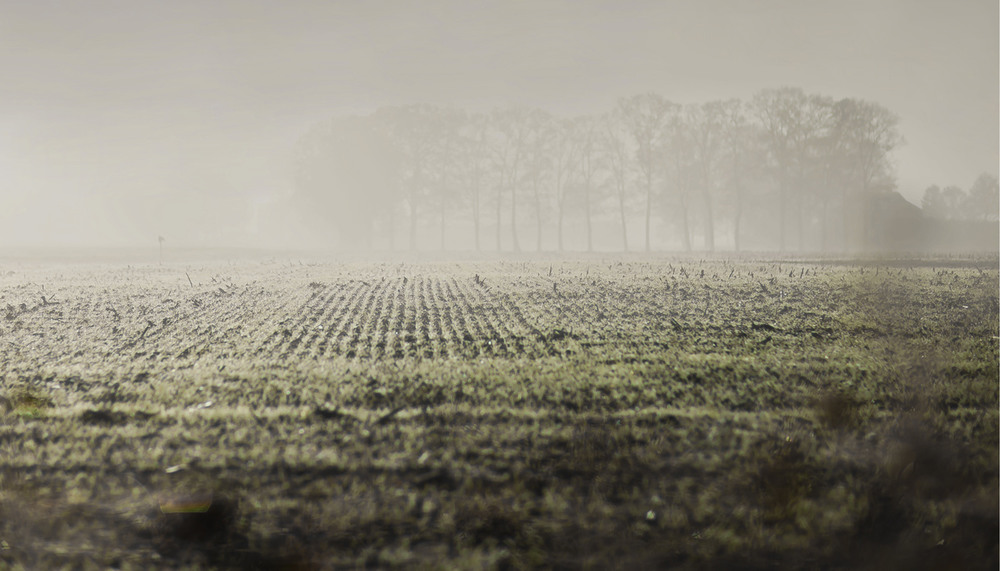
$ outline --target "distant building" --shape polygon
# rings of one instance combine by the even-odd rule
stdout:
[[[895,191],[873,192],[867,196],[864,220],[864,248],[869,251],[888,252],[918,251],[926,249],[926,221],[920,208],[906,200],[901,194]]]
[[[1000,224],[996,221],[974,220],[945,220],[926,216],[921,208],[911,203],[896,191],[884,191],[870,194],[862,204],[860,217],[865,251],[877,252],[919,252],[926,251],[949,252],[995,252],[1000,250]]]

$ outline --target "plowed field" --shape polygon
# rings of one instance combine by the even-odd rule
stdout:
[[[996,258],[865,262],[592,257],[403,262],[253,259],[160,264],[0,261],[0,569],[111,568],[335,569],[340,568],[851,568],[877,562],[894,568],[997,568],[998,275]]]

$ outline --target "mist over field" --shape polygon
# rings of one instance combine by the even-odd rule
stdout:
[[[645,248],[663,250],[737,250],[981,249],[991,238],[939,238],[952,230],[921,226],[899,244],[871,243],[871,231],[869,195],[897,192],[931,219],[995,219],[998,142],[997,8],[995,2],[713,2],[371,3],[298,2],[278,7],[261,2],[75,3],[4,1],[0,23],[0,70],[5,78],[0,105],[0,246],[154,246],[161,235],[169,247],[441,249],[450,249],[557,249],[561,246],[571,250]],[[654,122],[648,181],[639,154],[641,120],[629,130],[625,103],[652,93],[665,116]],[[365,117],[368,142],[346,142],[351,154],[337,153],[330,124]],[[945,209],[934,207],[933,186],[949,191]],[[607,131],[621,129],[618,167]],[[381,180],[343,169],[368,163]],[[786,116],[768,125],[768,99]],[[897,217],[916,218],[921,212],[896,203]],[[420,157],[421,138],[433,143],[435,157]],[[858,139],[867,123],[883,138]],[[882,117],[857,115],[864,103]],[[316,162],[330,171],[318,180]]]
[[[0,569],[789,569],[1000,569],[1000,50],[997,1],[890,0],[454,1],[0,1]]]

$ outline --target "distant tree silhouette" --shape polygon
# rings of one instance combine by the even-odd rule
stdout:
[[[407,221],[410,249],[418,248],[420,227],[438,224],[441,249],[447,246],[454,213],[470,216],[474,249],[481,250],[482,208],[495,208],[496,249],[504,248],[505,220],[510,226],[510,250],[521,250],[520,221],[525,205],[534,212],[535,250],[543,250],[546,213],[554,213],[559,251],[564,249],[567,220],[579,220],[585,230],[587,250],[600,247],[599,222],[614,219],[621,232],[621,248],[628,251],[632,209],[644,217],[644,250],[651,251],[654,203],[661,222],[675,225],[683,249],[692,250],[698,242],[708,251],[718,248],[722,225],[731,223],[733,248],[742,250],[745,240],[783,250],[818,245],[825,250],[839,242],[847,250],[867,243],[854,237],[868,230],[872,199],[895,188],[892,153],[902,143],[896,115],[876,103],[850,98],[837,100],[787,87],[758,91],[748,103],[734,100],[678,105],[653,92],[621,98],[610,112],[565,119],[536,108],[509,106],[478,114],[426,104],[383,108],[366,117],[344,117],[319,124],[303,135],[294,147],[295,201],[306,225],[335,234],[342,246],[371,245],[375,226],[387,232],[390,249],[395,245],[396,216]],[[956,187],[927,189],[923,212],[929,217],[995,219],[998,199],[996,176],[982,175],[967,193]]]
[[[723,149],[725,166],[722,176],[726,182],[724,186],[731,200],[734,248],[738,253],[741,249],[741,230],[745,209],[747,181],[756,176],[752,165],[759,163],[754,155],[757,132],[746,116],[744,106],[741,101],[734,99],[722,104],[723,122]]]
[[[510,218],[512,250],[518,253],[521,249],[518,236],[517,207],[518,190],[528,161],[527,155],[533,144],[535,138],[541,136],[540,128],[542,111],[525,107],[508,107],[495,110],[491,116],[491,126],[488,146],[491,152],[494,168],[498,179],[496,196],[497,218],[497,250],[501,247],[502,207],[502,198],[505,193],[510,196]]]
[[[625,252],[629,251],[627,225],[628,211],[627,204],[630,198],[631,182],[634,177],[634,169],[631,159],[633,152],[630,146],[629,135],[620,108],[602,116],[604,129],[602,142],[612,183],[613,193],[617,203],[622,235],[622,247]]]
[[[431,194],[435,195],[439,209],[440,237],[440,250],[446,250],[446,224],[450,213],[456,208],[463,195],[456,188],[460,180],[459,149],[462,144],[462,129],[467,119],[465,113],[456,109],[439,109],[436,123],[437,129],[436,143],[432,148],[432,181]]]
[[[685,171],[677,179],[684,185],[677,189],[681,197],[683,224],[685,234],[684,241],[687,249],[691,248],[690,234],[688,228],[689,192],[695,193],[700,197],[703,208],[702,224],[705,248],[710,251],[715,250],[715,233],[713,199],[716,178],[719,174],[724,147],[726,143],[727,109],[724,102],[715,101],[707,103],[686,105],[677,117],[674,128],[673,144],[685,149],[675,149],[672,154],[676,157],[675,168]]]
[[[655,185],[662,175],[659,150],[662,144],[665,130],[672,114],[676,113],[678,105],[667,100],[655,93],[647,93],[619,100],[618,109],[626,125],[635,145],[635,160],[642,179],[645,201],[645,250],[650,252],[650,235],[653,193]]]
[[[593,251],[593,221],[594,209],[599,199],[598,193],[602,185],[602,177],[606,169],[606,159],[601,144],[601,126],[598,118],[591,116],[581,116],[574,120],[575,130],[579,143],[579,168],[578,168],[580,187],[582,195],[586,234],[587,251]]]
[[[571,182],[579,167],[580,140],[577,136],[575,123],[570,119],[557,119],[548,124],[549,134],[548,134],[550,161],[552,171],[551,182],[555,198],[557,210],[557,244],[559,252],[564,250],[564,222],[568,206]]]
[[[893,189],[895,185],[892,164],[890,158],[892,151],[904,141],[898,130],[899,117],[876,103],[854,99],[843,99],[831,104],[832,118],[832,143],[825,150],[833,159],[839,170],[835,176],[842,189],[842,206],[845,246],[850,248],[850,221],[852,196],[858,197],[864,205],[873,191]],[[862,214],[870,209],[862,207]],[[868,225],[862,220],[863,227]]]
[[[925,189],[922,199],[921,206],[924,215],[931,218],[944,219],[948,218],[948,212],[947,205],[943,197],[940,187],[936,185],[932,185]]]
[[[969,219],[978,220],[997,221],[1000,214],[1000,187],[997,177],[984,172],[976,180],[970,188],[966,202],[965,214]]]
[[[553,157],[551,151],[554,133],[552,127],[554,119],[548,112],[539,111],[533,115],[531,127],[533,131],[529,141],[523,179],[526,187],[530,188],[535,213],[536,231],[536,251],[543,251],[543,205],[548,194],[546,188],[553,171],[552,165]]]
[[[418,249],[417,235],[421,211],[424,203],[430,200],[432,181],[437,166],[433,162],[439,158],[435,153],[441,132],[441,111],[436,107],[430,105],[416,104],[399,107],[391,107],[379,109],[378,116],[399,156],[399,171],[409,213],[409,249],[414,250]]]
[[[481,251],[481,212],[483,193],[488,180],[490,165],[487,135],[490,124],[488,115],[479,113],[468,115],[460,130],[458,146],[455,150],[456,158],[457,175],[461,184],[466,190],[473,226],[475,251]]]
[[[668,194],[673,200],[673,216],[678,219],[681,242],[685,251],[691,251],[693,247],[691,231],[692,224],[690,215],[692,196],[696,184],[695,177],[696,150],[692,131],[684,116],[683,108],[679,108],[671,114],[662,148],[666,164],[669,165],[669,182],[666,186],[669,190]]]
[[[751,107],[765,135],[771,171],[778,184],[779,220],[779,249],[783,251],[787,248],[787,230],[790,207],[794,209],[796,224],[798,250],[803,246],[804,189],[808,186],[803,184],[809,164],[810,154],[816,146],[816,141],[823,136],[823,131],[828,125],[828,107],[821,98],[808,96],[802,89],[785,87],[778,89],[764,89],[753,96]]]

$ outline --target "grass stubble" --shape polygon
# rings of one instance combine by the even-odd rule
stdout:
[[[0,280],[0,363],[0,569],[103,568],[336,569],[342,568],[653,569],[996,569],[998,561],[997,260],[850,264],[785,260],[709,261],[635,258],[626,261],[568,260],[491,261],[474,264],[266,264],[128,267],[16,268]]]

